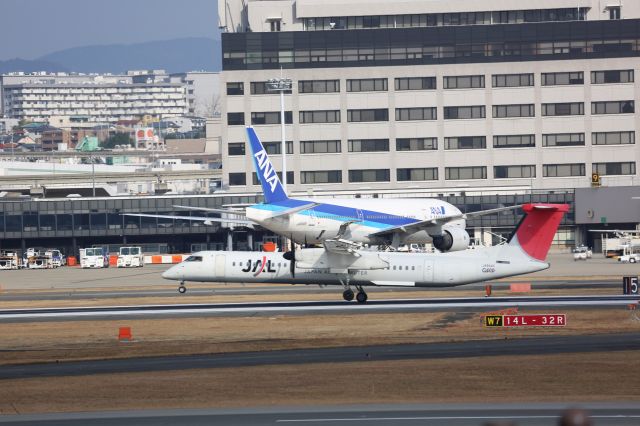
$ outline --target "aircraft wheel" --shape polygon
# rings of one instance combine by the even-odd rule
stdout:
[[[186,293],[187,289],[184,285],[180,285],[182,286],[179,286],[178,290],[180,294],[182,294]]]
[[[360,292],[358,292],[356,298],[357,302],[361,303],[365,303],[367,301],[368,297],[366,293],[362,291]]]
[[[343,296],[344,300],[348,301],[352,301],[354,298],[354,294],[353,290],[349,289],[343,292]]]

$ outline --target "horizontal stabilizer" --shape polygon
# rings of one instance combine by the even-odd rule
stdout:
[[[148,217],[153,218],[174,219],[178,220],[199,221],[208,224],[215,222],[242,225],[249,227],[253,227],[254,223],[253,221],[240,219],[235,219],[221,218],[201,216],[192,216],[162,215],[144,214],[124,213],[123,216]]]
[[[316,203],[310,203],[304,205],[292,208],[283,211],[275,212],[265,218],[268,219],[273,219],[285,216],[287,216],[307,210],[311,209],[319,205]]]

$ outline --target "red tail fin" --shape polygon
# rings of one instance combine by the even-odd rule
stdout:
[[[554,236],[558,228],[563,216],[569,209],[569,205],[565,204],[526,204],[521,207],[526,214],[514,232],[510,240],[510,244],[518,244],[530,257],[540,260],[544,260],[548,252]]]

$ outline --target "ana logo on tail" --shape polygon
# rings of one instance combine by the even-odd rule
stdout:
[[[259,169],[262,173],[265,181],[269,186],[272,193],[275,191],[278,182],[278,178],[274,168],[268,158],[266,151],[263,148],[262,150],[254,154]]]

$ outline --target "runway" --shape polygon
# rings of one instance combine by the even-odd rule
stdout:
[[[364,304],[341,301],[281,302],[210,304],[146,305],[126,306],[53,308],[19,309],[0,310],[0,322],[87,319],[158,317],[185,316],[223,316],[273,314],[345,313],[409,312],[469,309],[494,309],[514,307],[596,307],[621,306],[636,303],[640,300],[638,296],[613,295],[609,296],[591,296],[485,297],[372,300]]]
[[[390,361],[417,359],[441,359],[497,356],[542,355],[565,353],[585,353],[590,352],[640,350],[640,333],[589,335],[483,340],[469,340],[465,342],[363,346],[283,350],[252,352],[238,352],[215,354],[176,356],[144,357],[90,361],[77,361],[34,364],[0,366],[0,380],[66,376],[76,376],[100,374],[152,372],[195,369],[247,367],[269,365],[301,365],[313,363],[328,363]]]
[[[200,409],[196,410],[161,410],[91,413],[9,416],[0,417],[0,424],[11,426],[23,426],[27,424],[35,426],[67,425],[71,426],[98,425],[102,426],[157,425],[203,426],[216,425],[241,426],[250,425],[301,425],[308,426],[319,425],[342,426],[364,425],[407,426],[419,425],[442,426],[477,426],[494,422],[502,424],[513,422],[521,426],[545,426],[557,424],[560,414],[567,408],[579,406],[587,410],[595,425],[626,426],[637,425],[640,421],[640,409],[634,404],[590,404],[473,404],[385,405],[379,406],[369,405],[289,408],[285,407],[225,410]]]

